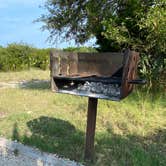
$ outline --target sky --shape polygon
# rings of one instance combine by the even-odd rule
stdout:
[[[22,42],[31,45],[35,47],[42,48],[54,47],[55,48],[64,48],[69,47],[76,46],[74,42],[75,41],[67,42],[62,42],[58,41],[54,44],[49,43],[46,39],[50,36],[48,31],[44,31],[44,32],[40,29],[42,25],[42,23],[33,23],[34,20],[38,18],[47,11],[40,7],[38,7],[44,5],[45,1],[46,0],[0,0],[0,45],[3,46],[7,46],[7,44],[15,42],[18,43]],[[94,42],[94,40],[92,40],[85,44],[83,45],[85,46],[93,46]]]

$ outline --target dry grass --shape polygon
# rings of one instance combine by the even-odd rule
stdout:
[[[156,166],[161,165],[165,166],[166,160],[166,97],[164,93],[159,93],[154,95],[150,94],[144,95],[147,93],[143,92],[137,91],[126,99],[120,102],[115,102],[100,100],[99,99],[96,131],[95,146],[96,150],[94,163],[85,163],[83,162],[84,144],[84,139],[86,124],[87,98],[78,97],[69,95],[55,94],[50,91],[48,84],[40,86],[34,83],[33,85],[25,89],[0,89],[0,116],[3,115],[0,119],[0,134],[7,138],[16,139],[25,144],[37,147],[45,151],[56,153],[61,156],[67,157],[81,162],[87,165],[103,166],[118,165],[127,165],[144,166],[151,165]],[[29,78],[33,80],[37,76],[32,74],[40,71],[33,71],[32,73],[28,72]],[[17,78],[18,80],[23,79],[21,71]],[[46,78],[46,77],[41,70],[40,78]]]
[[[46,80],[50,78],[49,75],[49,70],[32,69],[28,70],[15,72],[0,72],[0,82],[6,82],[15,81],[30,80],[35,79]]]

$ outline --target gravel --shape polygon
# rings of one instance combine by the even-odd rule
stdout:
[[[7,150],[3,150],[3,153],[1,148],[0,153],[0,166],[43,166],[42,162],[39,160],[35,161],[35,160],[30,158],[26,156],[21,154],[17,155],[14,154],[14,152]]]
[[[59,158],[57,155],[53,154],[46,153],[42,152],[37,149],[32,148],[24,145],[17,142],[8,140],[4,138],[0,138],[0,166],[84,166],[80,164],[75,162],[68,159]]]

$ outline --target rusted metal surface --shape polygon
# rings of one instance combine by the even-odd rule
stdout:
[[[85,152],[84,156],[86,160],[93,160],[94,150],[94,143],[95,131],[96,123],[97,107],[98,99],[94,98],[89,98],[88,103],[88,108],[87,121],[86,138],[85,148]]]
[[[52,50],[50,54],[50,69],[52,78],[54,76],[62,75],[65,76],[77,75],[78,73],[78,57],[76,53],[68,53],[60,51],[56,51]]]
[[[115,84],[121,84],[121,78],[117,77],[105,77],[93,75],[94,76],[88,76],[84,77],[80,76],[74,77],[76,76],[69,77],[59,76],[53,77],[56,79],[64,81],[63,80],[79,81],[85,81],[100,82],[105,83],[110,84],[108,83]]]
[[[89,76],[93,75],[100,76],[111,76],[118,70],[122,67],[123,58],[123,54],[119,53],[78,53],[78,74],[80,75]]]
[[[125,52],[124,65],[122,78],[121,91],[121,98],[123,98],[129,95],[133,89],[134,85],[129,83],[131,81],[136,79],[137,75],[137,67],[139,59],[139,53],[132,51],[128,50]]]
[[[102,76],[110,76],[116,72],[116,71],[122,67],[123,58],[123,54],[119,53],[101,53],[103,54],[97,53],[69,53],[57,51],[52,51],[51,54],[51,72],[52,76],[56,76],[60,75],[67,76],[89,76],[93,75]]]
[[[71,53],[56,51],[52,51],[50,59],[51,68],[51,86],[53,91],[61,93],[65,93],[77,95],[97,98],[115,100],[119,100],[125,97],[130,94],[133,89],[134,84],[142,84],[140,80],[135,80],[136,78],[137,65],[139,58],[139,53],[132,51],[128,50],[124,53]]]

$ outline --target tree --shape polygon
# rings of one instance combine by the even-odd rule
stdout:
[[[75,41],[79,43],[83,43],[88,40],[92,37],[96,37],[96,42],[99,46],[99,51],[118,51],[124,48],[128,47],[135,50],[139,50],[141,53],[141,70],[142,75],[146,75],[150,81],[155,78],[155,80],[159,78],[160,73],[164,68],[165,45],[162,43],[165,43],[165,30],[166,25],[165,16],[165,6],[166,8],[165,0],[97,0],[99,1],[93,0],[48,0],[45,6],[47,13],[41,16],[38,20],[44,22],[43,29],[49,30],[51,39],[56,39],[55,37],[63,34],[65,39],[75,39]],[[154,23],[156,15],[159,21],[155,25]],[[156,62],[156,56],[158,60]]]
[[[116,16],[112,17],[108,20],[104,20],[103,24],[105,27],[106,31],[103,32],[103,35],[108,39],[115,40],[121,48],[125,47],[129,47],[132,49],[138,50],[141,54],[140,73],[141,75],[146,77],[149,81],[148,86],[152,87],[154,85],[158,84],[156,87],[158,87],[162,75],[164,75],[165,68],[166,64],[166,10],[166,0],[147,1],[144,3],[140,3],[140,1],[136,1],[133,4],[133,0],[124,5],[123,10],[119,11]]]
[[[143,42],[142,52],[147,56],[143,56],[142,60],[144,68],[142,68],[141,72],[146,74],[147,75],[148,74],[151,85],[152,86],[156,84],[157,82],[157,88],[159,85],[159,83],[163,83],[165,87],[166,85],[166,1],[164,0],[159,0],[161,1],[156,1],[154,5],[151,7],[146,16],[147,17],[143,17],[139,23],[140,29],[144,31],[146,30],[148,33],[146,34],[146,38]]]
[[[142,13],[148,9],[146,8],[154,3],[150,2],[155,0],[146,1],[142,0],[136,1],[138,0],[97,0],[99,1],[91,0],[48,0],[45,5],[45,9],[47,10],[47,13],[41,16],[37,21],[41,21],[44,22],[43,30],[44,29],[50,30],[50,35],[51,39],[55,39],[60,35],[64,35],[65,39],[75,39],[75,41],[79,43],[83,43],[88,40],[92,37],[96,37],[97,43],[107,52],[108,49],[113,49],[116,47],[117,43],[116,39],[108,39],[106,35],[102,33],[107,31],[106,27],[103,23],[112,19],[118,18],[117,20],[120,24],[125,18],[126,24],[134,34],[139,29],[136,27],[134,28],[138,19],[136,15],[140,12],[140,18]],[[113,40],[116,44],[111,44]],[[120,47],[116,48],[120,50]]]
[[[102,21],[110,17],[114,11],[117,5],[116,4],[114,0],[97,0],[99,1],[91,0],[71,0],[73,1],[67,0],[48,0],[46,4],[45,5],[46,11],[47,9],[47,14],[42,15],[37,21],[41,21],[45,24],[42,29],[46,29],[50,31],[50,36],[52,39],[58,36],[64,34],[65,39],[75,39],[75,41],[79,43],[83,43],[92,37],[101,38],[101,33],[103,29]]]

